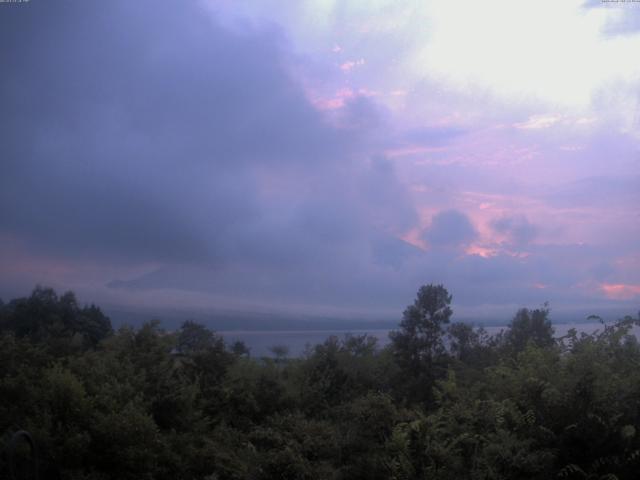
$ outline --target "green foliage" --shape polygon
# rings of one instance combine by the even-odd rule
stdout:
[[[421,287],[418,291],[416,299],[404,312],[399,331],[393,331],[390,335],[393,354],[402,371],[402,377],[395,387],[404,391],[408,401],[431,401],[431,390],[435,381],[442,373],[442,361],[445,353],[445,349],[443,340],[444,326],[449,323],[452,312],[450,305],[452,297],[442,285],[427,285]]]
[[[13,300],[6,305],[0,305],[1,312],[0,319],[0,331],[11,331],[17,338],[26,338],[47,346],[55,353],[66,354],[72,350],[77,349],[96,346],[98,342],[112,333],[111,323],[98,307],[93,305],[80,308],[73,292],[68,292],[59,297],[52,289],[38,286],[33,291],[30,297]]]
[[[275,349],[275,358],[252,359],[244,345],[226,346],[222,337],[195,322],[185,322],[177,332],[165,332],[155,320],[136,329],[125,327],[113,332],[98,307],[79,307],[72,293],[58,297],[51,289],[36,288],[30,297],[0,304],[0,449],[5,448],[13,432],[23,429],[30,431],[39,447],[42,478],[97,479],[460,479],[636,479],[640,466],[640,347],[632,331],[640,325],[640,318],[627,317],[590,335],[572,332],[555,342],[547,308],[518,311],[507,331],[497,338],[463,323],[449,324],[451,297],[443,286],[422,286],[414,304],[408,307],[389,347],[381,349],[370,336],[333,337],[308,349],[302,358],[292,358],[282,349]],[[0,478],[7,477],[6,457],[0,456]]]
[[[544,348],[555,345],[554,332],[549,316],[550,311],[546,303],[542,308],[531,310],[523,308],[518,311],[510,324],[505,336],[506,346],[516,352],[520,352],[529,344]]]

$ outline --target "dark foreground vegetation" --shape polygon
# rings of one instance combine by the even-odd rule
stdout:
[[[518,311],[507,330],[494,338],[465,324],[451,323],[450,296],[441,285],[421,287],[414,304],[407,308],[389,346],[380,350],[369,336],[330,337],[325,343],[311,347],[302,358],[286,358],[286,349],[277,349],[275,358],[252,359],[243,344],[226,345],[223,339],[199,324],[187,321],[177,332],[167,333],[154,321],[135,330],[126,326],[115,332],[98,307],[80,307],[72,293],[57,296],[51,289],[36,288],[31,296],[0,305],[0,449],[5,450],[14,432],[24,429],[31,433],[38,448],[40,478],[98,479],[638,479],[640,472],[640,345],[630,330],[640,319],[628,317],[591,335],[574,333],[555,341],[547,307]],[[8,454],[0,462],[0,478],[8,476]],[[27,467],[25,458],[18,458],[18,469]]]

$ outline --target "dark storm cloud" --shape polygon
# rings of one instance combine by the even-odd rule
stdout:
[[[250,269],[289,270],[345,264],[343,257],[367,248],[371,224],[386,231],[407,228],[416,218],[408,198],[397,183],[392,167],[382,159],[354,164],[355,144],[383,122],[383,113],[367,98],[356,98],[344,108],[341,129],[331,125],[308,101],[302,88],[289,74],[286,42],[276,30],[232,32],[215,23],[195,2],[34,2],[0,18],[0,51],[4,71],[0,93],[3,141],[0,147],[3,173],[0,177],[0,233],[21,239],[35,249],[70,258],[120,258],[132,260],[207,264],[209,269],[230,265],[239,284]],[[219,280],[200,280],[202,285],[216,286]],[[193,282],[182,282],[187,289]]]
[[[282,40],[276,32],[233,34],[217,26],[191,2],[39,2],[1,17],[0,46],[3,68],[0,117],[4,129],[0,155],[4,159],[0,182],[0,218],[3,231],[23,237],[36,246],[70,254],[113,254],[145,259],[201,260],[216,257],[225,232],[260,215],[262,207],[255,193],[259,186],[252,167],[322,169],[348,154],[347,140],[340,131],[329,127],[305,99],[302,91],[291,79],[283,65]]]
[[[468,217],[463,213],[456,210],[448,210],[437,213],[433,218],[430,226],[425,234],[425,239],[431,244],[435,246],[446,246],[453,247],[467,244],[474,240],[477,236],[477,232]]]

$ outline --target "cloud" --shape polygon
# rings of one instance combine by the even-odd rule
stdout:
[[[603,28],[603,33],[609,36],[628,35],[636,33],[640,30],[640,11],[636,2],[630,1],[626,2],[622,1],[590,0],[586,0],[582,6],[587,9],[600,9],[608,12],[607,21]]]
[[[430,127],[424,127],[413,129],[406,133],[404,137],[410,144],[419,144],[432,147],[445,145],[465,134],[467,131],[459,126],[434,126]]]
[[[344,129],[353,133],[360,133],[374,130],[382,126],[384,122],[385,113],[383,108],[365,95],[359,94],[345,99],[343,106],[338,112],[337,123]]]
[[[353,60],[347,61],[343,63],[340,65],[340,69],[345,72],[348,72],[354,68],[357,67],[361,66],[365,64],[365,60],[364,59],[361,59],[357,60]]]
[[[516,246],[523,246],[531,242],[537,236],[537,228],[529,222],[525,215],[516,215],[514,216],[504,216],[493,221],[491,225],[494,231],[498,233],[506,236],[508,241]]]
[[[243,223],[257,221],[265,213],[258,170],[298,170],[302,176],[324,175],[349,155],[350,141],[343,132],[327,124],[283,66],[285,56],[280,35],[274,31],[251,32],[243,35],[232,33],[211,22],[191,5],[115,2],[90,6],[77,2],[65,7],[37,4],[12,19],[13,27],[2,26],[2,47],[8,79],[2,90],[2,124],[7,125],[0,152],[5,161],[0,182],[0,217],[3,229],[22,236],[37,247],[67,254],[103,254],[163,260],[191,261],[214,260],[225,242],[224,235]],[[357,111],[361,122],[372,111]],[[146,21],[152,11],[154,22]]]
[[[561,118],[557,115],[537,115],[531,117],[525,122],[516,123],[514,127],[518,129],[531,130],[545,129],[551,127],[559,122]]]
[[[624,300],[640,298],[640,285],[611,284],[602,284],[601,287],[607,297],[615,299],[620,299]]]
[[[601,285],[637,285],[637,138],[606,113],[625,103],[628,90],[623,91],[613,109],[606,91],[593,100],[595,111],[575,112],[529,99],[523,104],[495,94],[502,86],[462,88],[447,75],[448,61],[468,57],[468,42],[443,42],[455,31],[424,29],[425,20],[440,22],[459,14],[445,6],[428,11],[399,2],[385,2],[386,16],[369,7],[268,2],[263,5],[215,2],[216,16],[196,2],[115,1],[111,2],[34,2],[0,17],[0,54],[4,60],[0,91],[2,138],[0,145],[0,291],[37,282],[81,290],[87,301],[138,302],[191,302],[197,296],[209,305],[243,308],[259,304],[268,308],[365,310],[379,316],[399,313],[422,283],[443,282],[464,307],[556,301],[570,304],[607,299]],[[485,49],[479,61],[451,65],[453,77],[481,76],[484,83],[527,76],[524,92],[537,92],[554,68],[536,69],[536,63],[504,73],[502,33],[494,35],[498,50]],[[581,40],[594,38],[581,18],[577,38],[550,57],[521,54],[520,63],[536,58],[564,64]],[[573,10],[565,6],[543,48],[556,47],[564,18]],[[437,76],[418,60],[433,39]],[[367,62],[346,75],[335,65],[365,57]],[[326,18],[330,36],[313,31],[308,19]],[[338,29],[336,18],[351,26],[355,17],[363,19],[359,32]],[[535,38],[517,38],[528,53],[539,52]],[[515,24],[503,23],[501,32],[530,19],[514,11]],[[580,59],[578,77],[599,63]],[[252,12],[254,21],[229,17],[228,12]],[[607,74],[584,85],[588,94]],[[448,55],[451,46],[467,51],[461,57]],[[549,9],[531,7],[545,20]],[[564,96],[565,83],[549,97]],[[486,259],[473,252],[490,252]],[[343,51],[330,51],[337,42]]]
[[[395,176],[394,168],[382,157],[373,158],[360,147],[385,120],[383,111],[370,99],[358,95],[346,100],[338,125],[312,105],[302,85],[291,76],[289,50],[281,33],[272,27],[235,31],[222,26],[193,4],[118,1],[92,5],[73,1],[64,6],[37,3],[11,17],[1,17],[0,46],[6,67],[0,97],[4,129],[0,155],[5,160],[0,181],[0,237],[16,239],[26,250],[70,263],[82,261],[157,265],[151,272],[135,276],[141,280],[113,282],[111,286],[156,289],[167,288],[264,296],[269,293],[302,302],[317,298],[348,297],[348,283],[367,273],[377,257],[382,263],[399,262],[393,235],[415,223],[415,209]],[[338,290],[328,289],[338,275],[345,279]]]
[[[425,238],[431,245],[441,247],[455,247],[471,243],[477,236],[477,232],[468,217],[463,213],[456,210],[448,210],[437,213],[433,218],[431,224],[425,233]]]
[[[561,207],[595,207],[606,208],[614,206],[623,208],[640,203],[640,191],[636,188],[640,181],[640,176],[636,175],[621,176],[617,175],[602,175],[600,176],[588,176],[556,187],[547,194],[548,201],[554,205]],[[614,153],[616,148],[611,146]]]

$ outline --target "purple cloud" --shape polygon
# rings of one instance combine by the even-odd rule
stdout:
[[[0,292],[4,297],[41,282],[79,290],[89,300],[131,304],[161,302],[251,308],[354,312],[383,316],[400,312],[421,283],[444,282],[468,314],[504,311],[518,305],[550,300],[562,308],[629,306],[639,298],[637,134],[609,108],[615,92],[600,91],[587,112],[575,112],[534,99],[510,101],[478,88],[460,88],[426,72],[416,80],[407,61],[414,53],[398,33],[367,10],[368,30],[355,34],[345,27],[330,38],[295,36],[297,13],[273,2],[279,21],[230,21],[229,9],[268,18],[260,8],[229,3],[215,15],[195,3],[145,1],[33,3],[27,8],[9,9],[0,19],[0,51],[4,62],[0,91],[2,125],[0,192]],[[362,59],[346,72],[339,67],[350,59]],[[332,16],[347,22],[347,9]]]
[[[456,210],[447,210],[438,213],[434,216],[430,225],[425,234],[425,239],[432,245],[438,247],[457,247],[463,245],[467,245],[477,238],[477,233],[468,217],[463,213]]]

